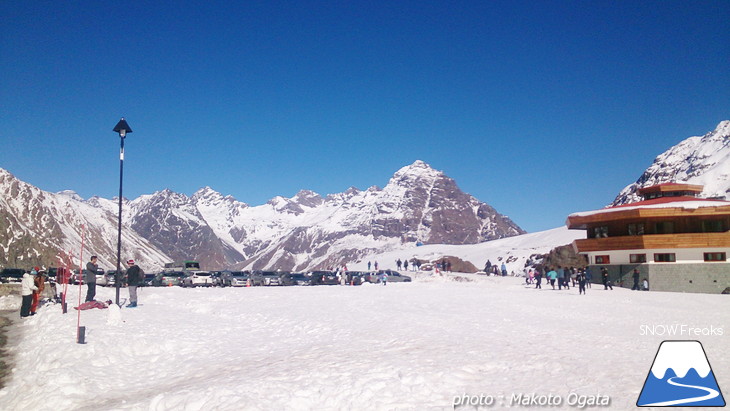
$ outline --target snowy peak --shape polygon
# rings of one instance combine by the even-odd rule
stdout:
[[[389,181],[388,185],[399,185],[419,183],[423,184],[427,184],[436,179],[445,176],[442,172],[434,169],[428,164],[420,160],[418,160],[413,163],[398,170]]]
[[[612,204],[613,206],[639,201],[638,189],[663,183],[672,182],[704,185],[704,190],[699,196],[705,198],[713,198],[730,199],[730,120],[719,123],[716,129],[702,136],[689,137],[683,141],[656,157],[652,164],[635,183],[628,186],[621,191]]]

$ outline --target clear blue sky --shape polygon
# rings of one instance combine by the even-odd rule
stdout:
[[[117,194],[119,137],[110,130],[124,116],[134,131],[126,140],[124,195],[130,198],[167,188],[190,195],[205,185],[255,206],[277,195],[290,197],[303,188],[325,194],[385,184],[396,170],[420,158],[455,179],[463,190],[488,203],[530,232],[561,226],[569,213],[600,208],[611,201],[620,189],[636,180],[654,157],[689,136],[702,135],[730,116],[730,1],[621,1],[297,2],[257,1],[236,2],[82,1],[58,2],[5,0],[0,7],[0,167],[47,191],[76,190],[84,199],[94,195],[110,198]]]

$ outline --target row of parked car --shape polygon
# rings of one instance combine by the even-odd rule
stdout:
[[[334,285],[344,283],[352,285],[360,285],[364,283],[380,283],[386,278],[388,282],[411,282],[411,277],[392,270],[384,270],[363,272],[357,271],[345,271],[341,272],[331,271],[292,272],[284,271],[204,271],[200,270],[190,271],[167,271],[154,274],[145,274],[144,286],[216,287],[277,286],[295,286]],[[116,270],[107,270],[99,269],[96,274],[96,286],[116,286],[117,280]],[[21,269],[7,268],[0,271],[0,281],[5,282],[19,282],[26,271]],[[83,280],[88,272],[87,270],[73,270],[67,278],[68,284],[77,284]],[[51,280],[57,281],[57,268],[49,268],[47,274]],[[120,277],[121,286],[126,286],[126,277],[123,270]]]
[[[209,287],[217,286],[224,287],[269,286],[295,286],[332,285],[344,283],[354,285],[360,285],[364,283],[380,283],[387,274],[387,281],[398,282],[410,282],[411,278],[396,271],[388,270],[381,270],[377,272],[367,272],[349,271],[345,272],[323,271],[317,271],[298,273],[294,273],[286,271],[257,271],[196,271],[192,272],[176,271],[169,271],[156,274],[147,281],[147,285],[154,286]]]

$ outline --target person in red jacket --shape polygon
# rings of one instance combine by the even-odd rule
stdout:
[[[39,270],[34,280],[34,285],[36,286],[36,290],[33,291],[32,302],[30,312],[31,315],[35,315],[38,307],[38,304],[45,286],[46,276],[46,272],[43,270]]]

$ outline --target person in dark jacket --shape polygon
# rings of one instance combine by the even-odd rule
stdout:
[[[136,265],[134,260],[130,259],[127,263],[129,265],[129,269],[127,271],[127,277],[130,303],[126,306],[132,308],[137,306],[138,299],[137,292],[137,286],[143,285],[144,277],[144,271],[137,265]]]
[[[96,291],[96,274],[98,269],[97,260],[98,260],[97,256],[91,256],[90,261],[86,266],[86,272],[84,275],[84,281],[87,285],[87,293],[85,301],[88,302],[94,300]]]
[[[579,286],[579,294],[585,294],[586,292],[586,286],[587,280],[585,271],[581,268],[579,272],[577,275],[577,279]]]
[[[606,268],[604,267],[602,268],[601,269],[602,277],[602,281],[604,285],[604,290],[613,289],[610,280],[609,274]]]

